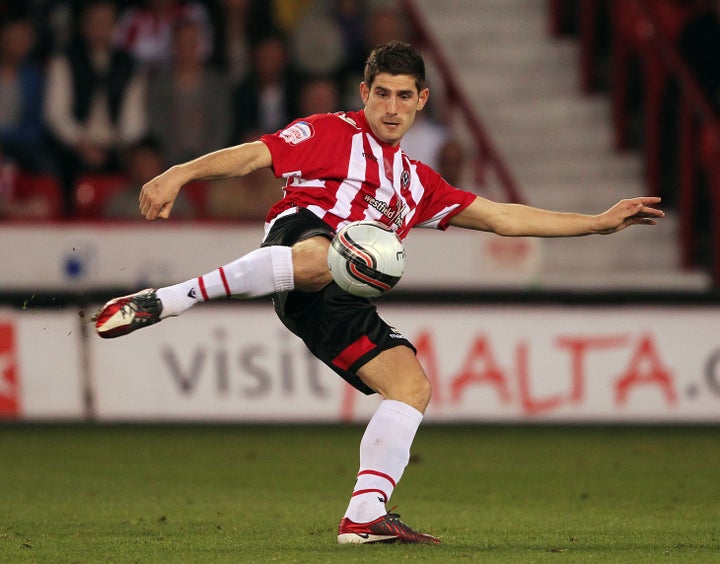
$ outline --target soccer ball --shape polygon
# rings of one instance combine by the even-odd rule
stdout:
[[[393,230],[382,223],[370,220],[363,220],[349,223],[334,236],[328,251],[328,266],[335,282],[344,290],[354,295],[365,297],[377,297],[389,291],[400,279],[404,271],[405,263],[405,255],[403,243]]]

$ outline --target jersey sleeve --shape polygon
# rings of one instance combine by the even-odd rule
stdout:
[[[466,208],[477,198],[473,193],[454,187],[448,183],[435,171],[423,163],[416,162],[416,171],[421,182],[426,189],[417,209],[413,223],[413,227],[446,230],[452,217]]]
[[[260,139],[267,146],[271,153],[274,173],[278,178],[296,176],[304,178],[322,178],[333,174],[338,161],[338,147],[343,146],[342,137],[349,125],[333,114],[319,114],[293,121],[286,128],[275,133],[263,135]]]

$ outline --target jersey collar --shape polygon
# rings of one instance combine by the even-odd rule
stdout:
[[[382,146],[384,150],[395,152],[399,151],[401,148],[400,144],[397,146],[392,146],[378,138],[373,132],[366,119],[365,116],[364,110],[359,110],[356,114],[357,122],[363,131],[369,134],[378,144]]]

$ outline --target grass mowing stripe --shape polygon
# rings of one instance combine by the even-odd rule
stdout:
[[[362,428],[354,426],[0,426],[0,562],[368,562],[392,560],[514,562],[720,562],[720,461],[717,455],[720,433],[717,427],[548,427],[424,426],[417,436],[411,463],[392,500],[409,525],[441,536],[442,546],[338,546],[335,541],[336,528],[351,491]]]

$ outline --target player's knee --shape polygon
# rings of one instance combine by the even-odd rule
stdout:
[[[431,399],[432,389],[431,384],[424,374],[416,374],[407,376],[393,383],[388,391],[387,395],[383,394],[387,399],[396,399],[410,405],[419,411],[424,412]]]
[[[319,236],[296,243],[292,248],[295,288],[302,291],[319,291],[333,280],[327,265],[327,251],[329,244],[329,239]]]
[[[432,387],[429,381],[426,377],[419,378],[413,383],[412,396],[414,399],[413,404],[419,406],[423,408],[419,410],[424,412],[424,410],[429,403],[432,395]]]
[[[364,383],[387,399],[397,400],[409,404],[420,412],[424,412],[431,398],[432,393],[431,384],[417,359],[413,350],[406,346],[398,346],[385,350],[358,370],[358,375]]]

